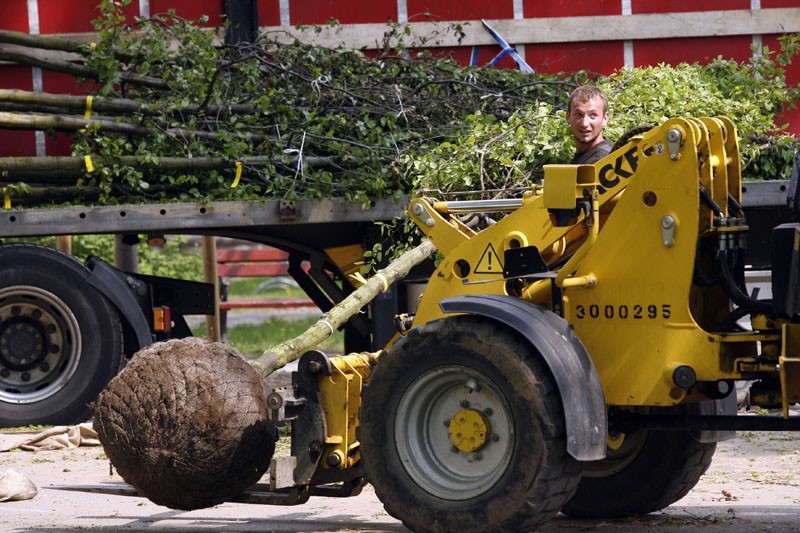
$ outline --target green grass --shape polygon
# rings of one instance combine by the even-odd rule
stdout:
[[[297,286],[291,278],[285,277],[256,277],[252,278],[231,278],[228,295],[230,299],[237,298],[250,298],[257,297],[261,298],[278,297],[306,297],[305,293]]]
[[[262,354],[264,350],[299,335],[316,322],[317,317],[299,318],[289,318],[272,317],[259,324],[246,324],[228,328],[227,342],[247,358],[256,358]],[[330,354],[342,354],[344,345],[344,337],[342,332],[338,331],[322,343],[318,348]],[[201,336],[205,334],[205,326],[201,325],[193,330],[194,335]]]
[[[246,324],[228,328],[227,342],[247,357],[255,358],[261,355],[265,349],[298,336],[316,321],[316,317],[300,318],[289,318],[273,317],[260,324]],[[305,293],[298,287],[292,286],[293,282],[290,278],[231,278],[229,298],[305,297]],[[318,347],[330,354],[339,354],[343,352],[343,333],[337,331]],[[202,335],[206,332],[203,325],[194,331],[194,335]]]

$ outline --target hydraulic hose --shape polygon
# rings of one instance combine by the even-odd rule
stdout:
[[[732,250],[720,251],[720,264],[722,276],[722,286],[726,293],[737,306],[747,310],[753,314],[765,314],[772,312],[772,305],[770,301],[751,298],[737,283],[736,276],[731,267],[731,261],[736,259],[731,257]]]

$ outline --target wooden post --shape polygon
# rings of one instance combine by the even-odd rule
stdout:
[[[56,237],[56,246],[58,250],[70,255],[72,255],[72,236],[68,235],[60,235]]]
[[[126,235],[115,234],[114,251],[114,263],[117,268],[124,271],[134,273],[138,272],[138,243],[132,244],[128,244],[133,242],[129,236],[126,240]]]
[[[206,315],[206,336],[213,341],[219,341],[221,337],[220,331],[219,308],[219,289],[216,256],[216,241],[214,236],[203,236],[203,254],[204,274],[205,282],[211,283],[215,286],[214,297],[214,315]]]

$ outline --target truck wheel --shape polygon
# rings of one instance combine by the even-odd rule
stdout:
[[[86,420],[91,414],[89,405],[120,368],[123,343],[121,324],[116,311],[107,299],[85,282],[90,272],[74,258],[50,248],[31,245],[0,245],[0,408],[0,426],[19,426],[33,424],[71,424]]]
[[[647,514],[662,509],[679,500],[693,488],[710,465],[717,443],[699,443],[687,432],[650,431],[641,430],[624,436],[615,450],[609,447],[606,460],[584,463],[583,477],[575,494],[562,510],[563,514],[583,518],[608,518]]]
[[[567,454],[565,424],[561,400],[551,373],[530,343],[496,322],[467,315],[438,320],[412,330],[383,354],[362,395],[359,432],[363,462],[367,477],[389,513],[415,531],[512,531],[531,530],[555,516],[574,491],[580,475],[579,463]]]

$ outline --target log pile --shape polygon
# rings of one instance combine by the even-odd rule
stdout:
[[[505,118],[532,101],[545,100],[562,107],[572,85],[571,79],[525,74],[511,70],[463,68],[449,61],[390,49],[372,59],[357,51],[323,49],[300,44],[278,45],[265,35],[256,42],[225,46],[214,40],[214,34],[179,20],[161,16],[129,26],[97,28],[102,39],[94,46],[53,36],[35,36],[0,30],[0,60],[68,74],[87,91],[83,96],[0,89],[0,129],[66,132],[74,136],[72,160],[0,158],[0,186],[13,196],[15,205],[46,205],[47,196],[84,203],[102,198],[104,202],[194,201],[262,198],[268,196],[366,198],[410,193],[414,183],[406,167],[414,154],[465,133],[463,118],[479,112]]]

